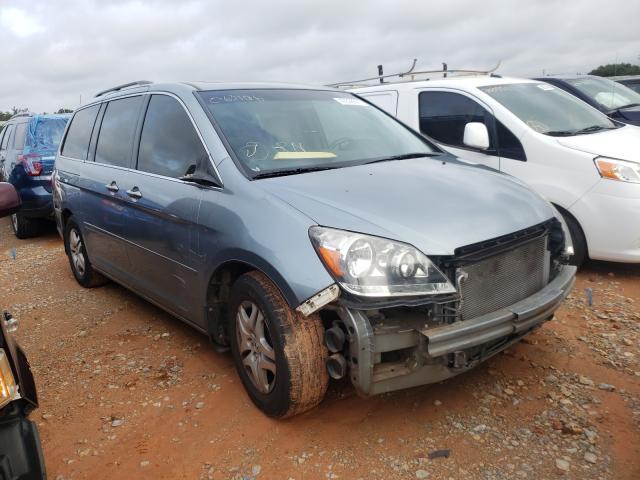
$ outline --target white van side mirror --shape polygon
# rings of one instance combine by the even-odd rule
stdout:
[[[488,149],[490,145],[489,134],[487,129],[484,123],[476,122],[470,122],[465,125],[463,140],[464,145],[473,148],[484,150]]]

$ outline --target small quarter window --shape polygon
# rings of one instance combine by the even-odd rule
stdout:
[[[526,161],[526,155],[523,146],[517,137],[506,127],[502,123],[496,119],[496,127],[498,151],[499,157],[522,161]]]
[[[129,167],[134,135],[142,100],[142,96],[134,96],[110,101],[107,106],[100,129],[96,150],[95,162],[124,167]]]
[[[138,170],[174,178],[178,178],[194,171],[198,162],[207,155],[201,141],[196,132],[192,123],[184,109],[176,99],[166,95],[153,95],[150,100],[143,126],[140,142],[137,168]]]
[[[72,120],[67,133],[61,153],[64,156],[83,160],[87,160],[89,145],[94,125],[99,109],[100,105],[95,105],[82,109],[75,113]]]

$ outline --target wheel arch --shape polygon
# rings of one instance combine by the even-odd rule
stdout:
[[[280,293],[290,308],[296,308],[299,302],[291,286],[271,263],[251,252],[237,251],[235,255],[229,256],[225,259],[217,261],[208,274],[205,297],[205,317],[208,332],[212,341],[219,346],[226,348],[228,344],[226,336],[226,327],[225,322],[228,314],[227,306],[232,286],[241,275],[253,271],[261,272],[270,280]]]

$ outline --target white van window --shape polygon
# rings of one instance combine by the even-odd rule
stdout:
[[[370,102],[394,116],[398,115],[397,114],[397,109],[398,95],[397,91],[385,91],[381,92],[363,93],[358,95],[364,98]]]

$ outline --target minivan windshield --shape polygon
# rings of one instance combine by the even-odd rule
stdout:
[[[584,77],[563,79],[568,83],[604,107],[604,109],[614,111],[622,108],[640,105],[640,94],[625,86],[617,82],[608,79],[597,77],[586,76]]]
[[[339,168],[371,162],[428,156],[439,152],[426,141],[386,114],[350,93],[321,90],[287,89],[237,90],[209,91],[197,92],[212,115],[238,160],[242,163],[249,175],[255,178],[333,168]]]
[[[482,91],[500,103],[536,132],[553,136],[568,136],[591,133],[619,127],[605,115],[567,92],[548,84],[541,83],[524,83],[495,85],[480,87]]]

